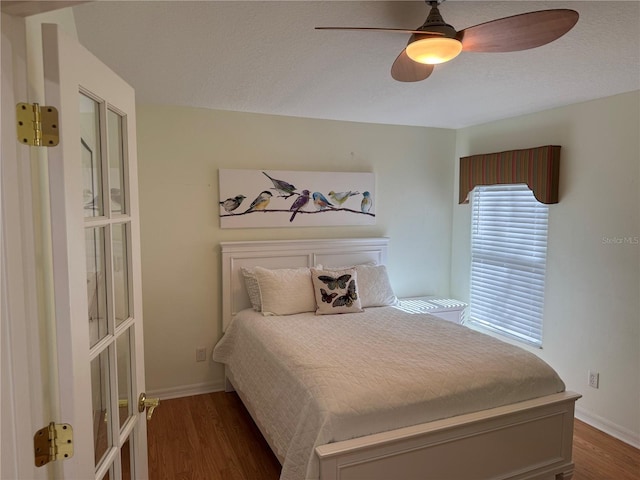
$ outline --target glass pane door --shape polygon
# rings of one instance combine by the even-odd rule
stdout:
[[[85,245],[91,382],[93,417],[93,443],[96,478],[135,478],[134,455],[130,454],[134,440],[137,414],[132,355],[136,324],[131,317],[132,307],[131,286],[132,282],[131,247],[131,219],[127,212],[128,186],[126,152],[124,143],[127,118],[106,102],[85,91],[81,91],[79,97],[80,108],[83,193],[82,201],[85,223]]]
[[[56,465],[56,478],[62,480],[79,479],[86,480],[148,478],[145,412],[139,412],[137,400],[145,390],[139,214],[138,208],[135,91],[96,57],[53,24],[42,24],[43,68],[46,104],[56,106],[61,114],[60,142],[58,147],[48,150],[48,168],[51,206],[51,241],[54,287],[57,374],[50,379],[57,391],[52,393],[59,408],[59,417],[74,427],[74,457]]]

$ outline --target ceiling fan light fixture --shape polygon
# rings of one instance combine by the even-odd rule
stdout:
[[[462,43],[458,40],[454,38],[438,37],[427,37],[425,38],[420,38],[410,43],[406,48],[406,53],[411,60],[420,63],[433,65],[447,62],[458,56],[462,50]]]

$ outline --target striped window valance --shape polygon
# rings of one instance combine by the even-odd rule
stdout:
[[[479,185],[512,184],[527,184],[538,201],[545,204],[558,203],[559,166],[560,160],[560,146],[554,146],[548,145],[535,148],[469,156],[460,158],[460,177],[459,204],[468,203],[469,192]]]

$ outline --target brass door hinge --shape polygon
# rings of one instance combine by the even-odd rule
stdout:
[[[32,146],[55,146],[59,144],[58,112],[55,107],[45,106],[41,106],[36,103],[31,104],[23,103],[19,103],[16,107],[17,131],[18,140],[22,143]]]
[[[40,467],[52,461],[69,458],[73,456],[73,430],[70,424],[57,424],[52,422],[47,426],[37,431],[34,436],[34,446],[35,466]]]

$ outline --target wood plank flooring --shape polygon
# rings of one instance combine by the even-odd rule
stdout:
[[[281,466],[235,393],[216,392],[208,394],[162,401],[148,425],[149,471],[151,480],[278,480]],[[575,471],[573,480],[640,480],[640,451],[582,422],[576,420],[574,436],[574,455]]]
[[[209,394],[165,400],[154,411],[153,417],[148,423],[149,479],[155,480],[278,480],[281,466],[235,393],[216,392]]]
[[[576,420],[574,424],[574,440],[573,455],[575,467],[573,480],[603,480],[607,479],[626,480],[640,480],[640,450],[602,432],[583,422]]]

